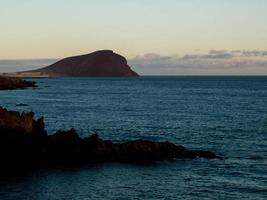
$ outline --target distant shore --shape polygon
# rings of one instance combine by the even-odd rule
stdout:
[[[8,77],[21,78],[49,78],[54,76],[52,76],[47,74],[43,74],[39,72],[15,72],[11,73],[6,73],[0,74],[0,76]]]
[[[31,81],[27,81],[17,77],[13,77],[1,76],[0,74],[0,90],[7,90],[20,89],[24,89],[30,87],[36,87],[35,82]]]

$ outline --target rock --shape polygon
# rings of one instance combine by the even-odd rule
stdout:
[[[222,158],[209,151],[197,151],[189,150],[184,147],[167,142],[157,142],[142,140],[129,141],[124,143],[114,143],[108,140],[102,140],[97,134],[81,139],[73,128],[68,131],[58,131],[52,135],[48,135],[46,131],[43,118],[35,120],[34,113],[21,113],[7,110],[0,107],[0,159],[1,157],[0,173],[6,171],[13,172],[19,165],[19,170],[30,170],[36,168],[59,165],[62,166],[79,165],[85,163],[108,162],[146,162],[167,160],[180,159],[204,158],[211,159],[220,159]]]
[[[89,54],[71,57],[65,58],[51,65],[41,69],[26,72],[24,73],[40,74],[38,75],[53,77],[53,76],[57,77],[66,76],[87,76],[100,77],[113,76],[120,77],[127,76],[125,77],[134,76],[138,76],[138,74],[132,70],[127,63],[127,60],[121,55],[117,54],[110,50],[103,50],[101,51],[97,51]]]
[[[15,106],[20,107],[24,107],[28,106],[28,104],[20,103]]]
[[[24,89],[28,87],[36,87],[35,83],[31,81],[27,81],[19,78],[12,77],[0,76],[0,90],[7,90],[20,89]]]
[[[76,130],[72,128],[68,131],[60,131],[62,130],[57,131],[54,135],[50,135],[49,138],[50,141],[55,144],[57,145],[61,144],[60,145],[68,146],[73,144],[77,144],[81,139],[76,132]]]
[[[42,161],[43,154],[43,150],[46,149],[47,139],[47,134],[44,128],[44,123],[42,118],[35,120],[33,112],[20,114],[19,112],[9,111],[1,107],[0,108],[0,159],[1,157],[0,173],[10,172],[12,174],[18,171],[25,171],[41,166],[37,164]]]
[[[168,142],[156,142],[144,140],[140,140],[130,141],[123,143],[119,144],[115,144],[110,141],[105,141],[99,138],[97,134],[92,136],[84,139],[84,143],[87,154],[92,155],[93,159],[97,158],[102,160],[121,161],[125,162],[154,161],[166,160],[181,159],[202,158],[206,158],[210,159],[221,158],[210,151],[194,151],[186,149],[185,147],[176,145]]]
[[[4,133],[9,134],[9,132],[20,134],[38,135],[42,135],[42,136],[46,135],[46,132],[44,128],[45,126],[43,116],[39,119],[35,120],[34,117],[34,113],[32,112],[19,114],[21,113],[14,111],[8,111],[8,110],[1,107],[0,108],[0,133],[2,134]]]

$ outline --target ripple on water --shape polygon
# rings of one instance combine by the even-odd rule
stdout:
[[[86,136],[90,133],[97,132],[106,139],[117,141],[125,141],[131,139],[167,140],[194,149],[204,149],[211,150],[223,156],[225,160],[215,160],[209,161],[201,159],[191,160],[177,160],[173,162],[165,162],[148,165],[130,165],[117,163],[93,165],[70,169],[59,169],[39,171],[29,175],[6,180],[0,179],[0,200],[17,199],[75,199],[79,200],[86,199],[267,199],[266,189],[267,181],[266,169],[267,163],[267,122],[267,77],[141,77],[139,78],[80,78],[36,79],[39,89],[33,90],[0,91],[0,105],[14,110],[25,111],[34,111],[38,117],[44,115],[48,132],[52,133],[59,129],[67,129],[74,127],[81,136]],[[26,107],[17,107],[18,102],[30,105]]]

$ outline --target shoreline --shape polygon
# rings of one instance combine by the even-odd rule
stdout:
[[[33,81],[29,81],[21,79],[22,78],[13,77],[1,76],[0,74],[0,90],[11,90],[20,89],[33,88],[37,87],[35,82]]]
[[[197,158],[214,159],[221,159],[223,158],[210,151],[202,150],[191,150],[179,145],[168,142],[159,142],[147,140],[131,140],[121,143],[115,143],[109,140],[103,140],[96,134],[83,138],[81,138],[73,128],[67,131],[60,130],[53,134],[48,134],[45,128],[44,118],[34,119],[34,112],[24,113],[20,113],[16,111],[10,111],[4,108],[0,107],[0,155],[2,159],[2,163],[0,167],[0,174],[7,172],[11,174],[17,170],[27,171],[28,170],[38,169],[49,166],[61,166],[82,165],[92,163],[105,163],[109,162],[132,163],[147,163],[157,161],[171,161],[177,159],[193,159]],[[15,166],[20,166],[19,170]]]

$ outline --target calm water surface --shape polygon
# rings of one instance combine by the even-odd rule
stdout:
[[[38,117],[44,116],[47,129],[50,134],[59,129],[67,129],[74,127],[83,138],[96,131],[101,137],[115,141],[126,141],[130,139],[146,139],[158,141],[170,141],[194,149],[205,149],[213,151],[225,158],[224,160],[207,160],[201,159],[154,163],[149,165],[134,165],[114,163],[84,166],[79,168],[46,170],[38,171],[26,176],[4,179],[0,179],[0,200],[13,199],[75,199],[79,200],[88,199],[267,199],[267,77],[140,77],[136,78],[75,78],[35,79],[39,87],[35,89],[8,91],[0,91],[0,105],[12,110],[25,111],[34,111]],[[27,103],[29,107],[16,107],[17,103]]]

